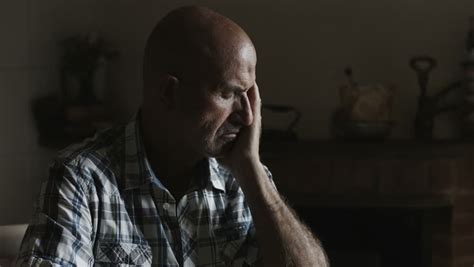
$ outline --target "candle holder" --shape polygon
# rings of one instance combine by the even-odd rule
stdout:
[[[410,67],[416,72],[420,89],[420,94],[418,98],[418,104],[414,124],[414,131],[415,139],[428,141],[433,139],[433,132],[435,117],[440,114],[458,109],[461,103],[458,99],[451,103],[446,103],[447,97],[462,88],[462,81],[456,81],[445,87],[437,93],[433,95],[428,95],[428,85],[430,73],[434,70],[437,65],[437,61],[433,58],[429,56],[418,56],[410,59]]]

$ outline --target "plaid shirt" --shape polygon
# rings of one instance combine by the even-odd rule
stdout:
[[[43,184],[33,220],[28,228],[22,243],[17,265],[36,266],[121,266],[126,265],[157,266],[244,266],[256,264],[258,253],[253,222],[249,208],[245,202],[242,191],[229,171],[220,166],[214,158],[209,158],[202,163],[191,180],[191,188],[178,202],[160,182],[149,166],[141,139],[140,127],[137,119],[133,119],[126,125],[101,132],[91,139],[62,151],[50,170],[50,178]]]

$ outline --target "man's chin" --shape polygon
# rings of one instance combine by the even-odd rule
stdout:
[[[207,153],[209,157],[219,158],[223,158],[224,157],[231,151],[234,144],[234,141],[227,141],[229,142],[224,142],[213,146],[207,150]]]

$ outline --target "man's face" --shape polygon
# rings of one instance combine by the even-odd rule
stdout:
[[[188,85],[183,96],[182,108],[183,112],[180,124],[186,145],[192,147],[194,151],[203,156],[221,157],[232,148],[233,143],[238,136],[243,127],[249,126],[253,121],[253,114],[247,93],[248,90],[255,85],[255,74],[256,56],[253,46],[248,45],[241,48],[235,55],[224,60],[218,64],[215,71],[209,75],[210,78],[202,80],[197,88],[191,88],[193,84]]]

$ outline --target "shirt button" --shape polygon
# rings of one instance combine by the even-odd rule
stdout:
[[[164,203],[162,207],[164,208],[162,209],[168,210],[170,208],[170,204],[168,203]]]

